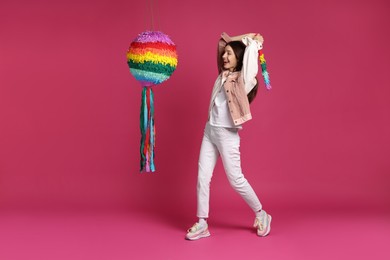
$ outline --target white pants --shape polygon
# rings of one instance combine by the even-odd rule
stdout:
[[[205,129],[200,152],[198,173],[197,194],[197,217],[202,218],[209,218],[209,213],[210,183],[217,160],[220,154],[226,174],[231,185],[241,196],[244,199],[254,212],[260,211],[262,206],[256,194],[242,173],[239,146],[240,148],[240,137],[238,133],[238,129],[233,128],[215,127],[207,123]]]

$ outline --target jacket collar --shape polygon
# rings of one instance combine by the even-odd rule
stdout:
[[[240,75],[240,71],[231,72],[228,70],[224,70],[222,73],[222,77],[224,78],[228,78],[232,80],[236,80],[239,76]]]

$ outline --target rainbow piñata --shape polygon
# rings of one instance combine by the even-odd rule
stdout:
[[[176,68],[178,60],[177,58],[176,47],[169,37],[163,33],[158,31],[147,31],[141,33],[130,45],[127,55],[127,59],[128,65],[132,74],[141,85],[147,87],[161,83],[168,79]]]
[[[167,80],[175,70],[178,62],[175,44],[171,40],[168,36],[161,32],[157,31],[146,31],[139,34],[137,38],[131,43],[127,53],[127,62],[131,73],[143,87],[141,105],[140,121],[141,139],[140,153],[141,157],[140,164],[140,172],[155,172],[154,158],[155,136],[154,113],[154,95],[151,86],[159,84]]]

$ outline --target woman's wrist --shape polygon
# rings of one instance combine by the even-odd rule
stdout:
[[[264,39],[263,38],[260,34],[256,33],[253,38],[253,39],[259,41],[262,45],[264,41]]]
[[[231,41],[242,41],[243,38],[248,37],[254,40],[256,40],[263,44],[264,40],[262,36],[258,33],[249,33],[241,35],[235,36],[230,37],[227,33],[223,32],[221,35],[221,39],[222,39],[227,43]]]
[[[221,35],[221,39],[222,39],[227,43],[233,40],[232,39],[226,32],[223,32]]]

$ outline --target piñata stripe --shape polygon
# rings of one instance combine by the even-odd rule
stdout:
[[[162,56],[176,59],[177,61],[177,53],[173,51],[169,50],[161,49],[143,48],[145,49],[137,48],[133,48],[128,52],[127,57],[129,60],[129,55],[144,55],[149,52],[153,54]]]
[[[159,84],[163,82],[169,78],[169,76],[162,74],[152,72],[144,71],[136,69],[130,68],[131,73],[133,74],[137,81],[148,82],[155,84]]]
[[[129,53],[127,57],[127,59],[136,63],[141,63],[149,61],[155,63],[159,63],[164,65],[167,64],[173,67],[176,67],[177,65],[177,58],[167,57],[156,54],[149,52],[148,52],[141,55],[140,55]]]
[[[170,45],[166,43],[156,42],[148,42],[144,43],[136,42],[132,42],[130,46],[130,49],[137,48],[145,48],[162,49],[166,49],[171,51],[175,51],[176,53],[176,46],[174,45]]]
[[[136,39],[135,38],[134,42],[143,42],[141,43],[148,42],[163,42],[171,45],[175,45],[174,44],[170,38],[166,35],[160,32],[149,31],[145,31],[145,32],[140,33]]]
[[[129,61],[129,64],[130,68],[152,72],[162,74],[164,74],[168,76],[171,75],[175,68],[168,65],[164,65],[152,63],[153,62],[136,63]]]

